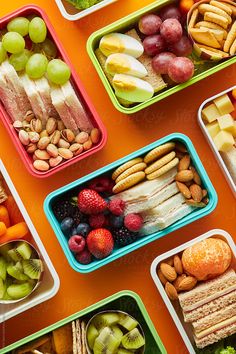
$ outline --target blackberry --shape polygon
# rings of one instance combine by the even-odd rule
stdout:
[[[72,209],[71,215],[72,219],[73,217],[74,223],[76,226],[83,220],[84,215],[80,212],[79,208],[74,206]]]
[[[114,239],[115,242],[117,246],[122,247],[130,244],[134,242],[138,237],[138,233],[133,232],[129,231],[126,227],[122,226],[121,228],[113,230],[112,232]]]
[[[69,200],[61,200],[57,202],[56,202],[53,207],[53,211],[55,215],[59,222],[60,221],[61,221],[67,217],[71,217],[73,212],[74,207],[71,204]]]

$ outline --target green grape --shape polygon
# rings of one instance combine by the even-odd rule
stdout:
[[[25,41],[24,39],[19,33],[15,32],[9,32],[5,34],[2,39],[2,43],[5,50],[10,53],[15,54],[22,52],[25,47]]]
[[[42,43],[46,38],[47,32],[47,28],[45,23],[42,18],[38,17],[34,17],[31,21],[29,25],[29,35],[32,42],[37,43]]]
[[[29,21],[27,18],[23,17],[16,17],[8,23],[7,28],[9,32],[17,32],[24,37],[25,36],[28,34],[29,30]]]
[[[70,69],[66,63],[59,59],[54,59],[50,61],[47,68],[47,73],[48,77],[51,81],[52,82],[56,84],[61,85],[65,84],[69,79],[71,74]]]
[[[0,64],[6,59],[7,55],[6,51],[3,46],[2,42],[0,42]]]
[[[47,69],[48,61],[46,57],[42,54],[40,54],[36,53],[31,56],[26,64],[25,71],[26,69],[26,72],[31,79],[38,79],[42,77],[45,73]]]
[[[25,49],[24,50],[24,51],[20,53],[16,54],[12,54],[9,59],[10,64],[14,67],[16,71],[21,71],[25,69],[26,64],[28,61],[31,55],[31,53],[29,50]]]
[[[57,48],[56,46],[50,39],[46,38],[44,42],[36,44],[34,44],[33,49],[34,52],[37,53],[41,53],[43,54],[50,60],[56,57],[57,55]]]

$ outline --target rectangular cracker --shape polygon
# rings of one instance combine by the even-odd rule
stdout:
[[[222,58],[225,58],[229,56],[227,52],[226,54],[224,51],[213,48],[202,44],[197,44],[199,48],[202,48],[207,50],[218,54],[222,56]]]
[[[194,28],[197,21],[198,16],[199,12],[199,11],[197,8],[193,10],[188,26],[189,30],[191,28]]]
[[[207,29],[202,29],[192,28],[191,30],[190,28],[190,33],[195,42],[201,43],[210,47],[217,48],[215,49],[220,49],[221,47],[220,43],[216,40],[215,36]]]

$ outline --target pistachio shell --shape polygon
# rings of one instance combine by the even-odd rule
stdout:
[[[46,129],[49,135],[51,135],[57,128],[57,120],[55,118],[51,117],[47,120],[46,127]]]
[[[61,131],[66,128],[65,127],[65,126],[62,120],[58,120],[57,122],[58,130]]]
[[[30,125],[31,131],[36,131],[34,132],[41,133],[42,131],[42,122],[41,120],[37,118],[36,120],[35,118],[31,120]]]
[[[83,145],[76,143],[75,143],[71,145],[69,149],[71,151],[72,151],[74,156],[76,156],[83,152]]]
[[[60,139],[58,143],[58,147],[61,148],[69,149],[70,145],[71,144],[63,139]]]
[[[44,171],[48,171],[49,169],[49,164],[45,161],[39,160],[35,160],[33,164],[34,168],[38,170],[43,172]]]
[[[100,130],[96,128],[93,128],[90,134],[90,137],[93,144],[97,144],[99,142],[101,134]]]
[[[49,160],[50,158],[50,156],[46,150],[43,150],[37,149],[34,154],[36,154],[34,155],[38,158],[36,159],[43,160]]]
[[[56,158],[58,155],[58,150],[56,146],[54,144],[50,143],[47,147],[46,149],[49,155],[52,157]]]
[[[80,132],[75,138],[75,142],[80,144],[84,144],[89,138],[89,134],[85,132]]]
[[[37,145],[39,149],[43,150],[46,149],[50,142],[50,138],[48,137],[43,137],[38,141],[38,145]]]
[[[73,156],[72,150],[71,152],[69,149],[63,148],[59,148],[58,151],[59,155],[63,158],[67,160],[72,158]]]
[[[49,137],[49,135],[47,131],[46,130],[45,128],[40,134],[40,138],[47,137]]]
[[[62,157],[58,155],[57,157],[53,158],[53,157],[49,159],[49,163],[50,167],[55,167],[61,163],[63,159]]]
[[[19,130],[23,128],[23,126],[22,121],[16,120],[15,122],[14,120],[13,127],[17,130]]]
[[[34,117],[34,113],[30,110],[28,111],[27,112],[24,117],[24,120],[28,121],[26,122],[31,122],[31,121]]]
[[[53,134],[50,135],[50,140],[52,144],[57,145],[60,139],[61,135],[59,130],[55,130]]]
[[[36,132],[32,132],[32,131],[28,133],[30,140],[32,143],[37,143],[39,141],[40,137],[38,133]]]
[[[19,139],[23,145],[27,145],[29,144],[30,140],[29,136],[27,132],[23,130],[20,130],[19,133]]]
[[[26,151],[30,154],[33,154],[37,149],[37,145],[34,143],[30,143],[27,147]]]
[[[93,144],[91,140],[92,139],[87,140],[83,145],[84,152],[85,151],[87,151],[92,148]]]
[[[61,131],[61,135],[64,140],[70,143],[74,141],[75,137],[75,136],[72,130],[69,129],[65,129]]]

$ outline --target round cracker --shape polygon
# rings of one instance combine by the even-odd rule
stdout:
[[[135,185],[141,181],[145,178],[145,173],[142,171],[140,171],[135,173],[131,175],[130,175],[116,184],[113,188],[113,193],[117,194],[118,193],[128,189],[129,188]]]
[[[210,3],[210,5],[212,5],[221,9],[224,10],[227,14],[231,16],[233,12],[232,10],[228,5],[223,3],[219,1],[213,0],[211,0]]]
[[[179,162],[179,160],[177,157],[170,161],[170,162],[159,169],[150,174],[146,175],[146,177],[148,180],[152,180],[157,178],[168,172],[173,168],[177,166]]]
[[[113,172],[112,177],[113,180],[116,180],[117,177],[126,170],[133,166],[134,165],[138,163],[143,162],[143,159],[139,157],[140,158],[136,158],[129,161],[120,166]]]
[[[232,26],[230,30],[231,31],[229,31],[224,44],[224,48],[223,48],[225,52],[229,52],[229,50],[236,37],[236,21],[235,21]]]
[[[122,180],[129,176],[130,175],[136,172],[143,171],[147,167],[146,163],[142,162],[141,162],[137,164],[136,164],[129,168],[119,175],[115,181],[115,183],[117,183]]]
[[[174,151],[173,151],[168,154],[164,156],[150,165],[145,169],[145,173],[148,174],[150,174],[159,169],[170,162],[172,160],[175,158],[176,154]]]
[[[152,150],[144,157],[144,161],[145,163],[149,163],[154,161],[160,157],[168,153],[174,149],[175,148],[175,144],[174,142],[170,142],[159,146]]]

